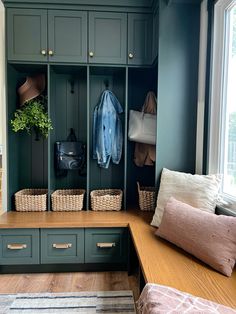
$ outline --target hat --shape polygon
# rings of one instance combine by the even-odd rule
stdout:
[[[43,74],[38,74],[34,76],[27,76],[25,83],[19,87],[18,91],[20,103],[21,106],[26,102],[38,96],[44,91],[45,87],[45,75]]]

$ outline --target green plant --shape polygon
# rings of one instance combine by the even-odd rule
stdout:
[[[51,119],[49,118],[45,108],[46,98],[41,96],[28,101],[24,105],[21,109],[17,109],[14,114],[14,118],[11,122],[12,129],[15,133],[22,130],[26,130],[28,134],[31,134],[33,129],[37,133],[35,134],[39,134],[46,138],[47,138],[50,130],[53,129]]]

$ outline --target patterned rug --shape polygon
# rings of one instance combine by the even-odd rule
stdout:
[[[101,313],[111,314],[115,313],[136,314],[132,291],[107,291],[103,292],[89,292],[67,293],[44,293],[20,294],[0,295],[0,314],[17,314],[26,313],[30,314],[49,313],[61,313],[65,314],[78,313],[84,314]]]

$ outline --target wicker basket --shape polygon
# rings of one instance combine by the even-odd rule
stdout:
[[[24,189],[15,193],[15,205],[16,211],[20,211],[24,212],[29,211],[46,211],[47,209],[47,196],[48,190],[46,189]]]
[[[122,190],[118,189],[105,189],[101,190],[95,190],[90,193],[91,197],[91,204],[92,210],[97,211],[117,211],[121,210],[122,198],[122,194],[123,194]]]
[[[141,210],[146,211],[154,211],[155,209],[155,203],[156,199],[155,194],[155,188],[153,187],[140,187],[139,182],[137,182],[139,197],[139,205]]]
[[[60,190],[57,190],[51,194],[52,202],[52,210],[55,211],[78,211],[82,210],[83,206],[83,202],[85,191],[84,189],[64,189]]]

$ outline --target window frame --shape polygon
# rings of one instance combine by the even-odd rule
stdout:
[[[210,98],[209,133],[208,141],[209,145],[208,162],[208,173],[219,173],[222,169],[224,157],[224,150],[220,148],[225,144],[222,135],[225,122],[225,116],[226,112],[225,108],[226,104],[225,99],[226,94],[225,91],[227,84],[224,84],[224,80],[227,74],[227,63],[226,48],[228,41],[228,36],[224,36],[229,28],[228,18],[226,20],[226,11],[230,10],[236,4],[236,0],[218,0],[214,7],[214,19],[213,36],[212,53],[211,84]],[[221,187],[221,197],[227,202],[236,204],[236,197],[223,192]]]

